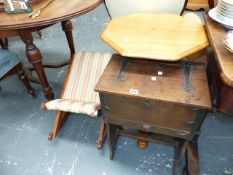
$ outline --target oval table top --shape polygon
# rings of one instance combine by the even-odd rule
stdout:
[[[40,16],[34,19],[30,18],[28,13],[16,14],[8,14],[4,12],[0,12],[0,30],[24,29],[26,28],[43,26],[52,24],[70,19],[83,14],[90,11],[102,3],[102,0],[68,0],[70,1],[62,0],[55,0],[50,4],[42,11]],[[37,9],[47,2],[47,0],[31,6],[33,9]]]

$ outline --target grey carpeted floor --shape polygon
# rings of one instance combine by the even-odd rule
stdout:
[[[117,147],[116,153],[113,161],[109,161],[109,154],[107,144],[101,152],[95,148],[98,135],[99,120],[94,119],[75,114],[72,114],[61,133],[55,140],[51,142],[47,140],[47,135],[51,130],[55,116],[55,112],[46,112],[40,111],[40,103],[45,101],[41,87],[33,83],[37,96],[36,98],[30,98],[22,84],[15,75],[1,82],[0,103],[0,175],[104,175],[167,175],[172,174],[173,156],[173,149],[168,147],[150,143],[146,150],[141,150],[136,147],[136,140],[125,138],[120,138]],[[201,175],[233,175],[233,118],[220,113],[210,113],[203,124],[201,136],[199,140],[199,150],[201,169]],[[106,8],[102,5],[90,13],[73,20],[74,28],[74,37],[77,50],[83,50],[105,52],[114,52],[100,40],[99,36],[109,19]],[[36,45],[40,48],[44,56],[44,61],[55,62],[69,57],[69,51],[65,37],[61,29],[60,25],[55,25],[43,31],[44,40],[39,39],[37,35],[34,36]],[[56,97],[59,97],[62,87],[67,67],[58,69],[46,69],[49,82],[55,91]],[[24,44],[17,38],[10,38],[10,50],[14,51],[19,54],[22,59],[26,64]]]

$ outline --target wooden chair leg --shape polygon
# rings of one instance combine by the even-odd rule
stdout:
[[[52,140],[56,137],[63,126],[68,118],[69,114],[68,112],[58,111],[56,115],[56,120],[55,118],[54,126],[52,131],[48,136],[48,140]]]
[[[22,63],[19,63],[19,68],[17,73],[19,78],[24,84],[28,91],[28,93],[30,93],[34,98],[35,96],[35,92],[33,88],[31,87],[28,77],[27,77],[23,68]]]
[[[106,125],[102,119],[100,126],[100,131],[99,135],[97,148],[100,150],[102,149],[106,139],[106,136],[107,132]]]

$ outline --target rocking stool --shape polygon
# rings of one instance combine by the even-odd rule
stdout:
[[[108,63],[112,55],[108,53],[99,53],[81,52],[75,54],[71,59],[65,81],[64,88],[62,92],[61,99],[58,99],[50,101],[41,105],[41,109],[46,110],[57,110],[56,118],[54,122],[54,126],[51,132],[48,137],[49,140],[53,140],[58,134],[67,119],[70,112],[75,113],[79,113],[86,114],[90,116],[95,117],[101,115],[100,111],[101,107],[100,103],[99,94],[93,90]],[[100,133],[99,135],[98,148],[101,149],[103,145],[106,133],[105,125],[104,122],[101,122]]]

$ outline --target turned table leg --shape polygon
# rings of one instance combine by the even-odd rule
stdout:
[[[71,20],[68,20],[64,21],[61,23],[63,31],[65,32],[68,43],[71,53],[72,54],[76,53],[75,52],[75,48],[73,39],[73,35],[72,32],[73,28]]]
[[[34,67],[35,70],[37,74],[41,84],[43,88],[44,94],[46,98],[46,99],[50,100],[54,99],[54,94],[52,88],[49,86],[44,69],[43,70],[42,59],[42,55],[40,51],[35,45],[33,42],[33,39],[30,31],[25,30],[21,30],[20,29],[19,34],[22,40],[26,45],[26,54],[29,61]]]

